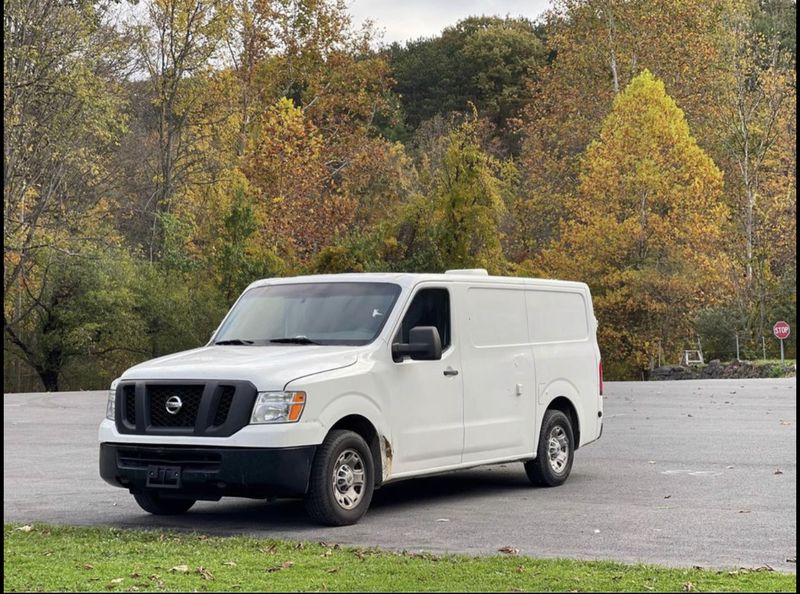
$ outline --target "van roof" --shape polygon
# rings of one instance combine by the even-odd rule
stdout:
[[[472,284],[501,285],[522,285],[546,287],[556,287],[578,289],[588,289],[587,283],[572,281],[524,277],[494,276],[481,274],[474,271],[453,271],[445,274],[425,273],[386,273],[382,272],[325,274],[261,279],[252,283],[248,288],[270,284],[281,284],[323,282],[391,282],[406,288],[412,287],[422,282],[431,281],[444,283],[465,282]]]

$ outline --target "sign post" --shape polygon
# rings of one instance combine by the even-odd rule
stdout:
[[[781,353],[781,367],[785,366],[784,365],[784,346],[783,341],[790,336],[790,327],[788,323],[784,321],[779,321],[775,323],[773,328],[773,332],[776,338],[780,339]]]

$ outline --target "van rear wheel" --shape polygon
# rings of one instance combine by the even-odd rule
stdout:
[[[321,524],[333,526],[356,524],[366,512],[370,504],[374,489],[374,461],[369,447],[361,436],[351,431],[343,430],[335,430],[330,432],[316,454],[312,466],[309,482],[309,490],[305,499],[306,510],[310,517]]]
[[[144,491],[133,494],[138,505],[144,510],[155,515],[176,515],[181,514],[189,510],[195,503],[196,499],[173,498],[161,497],[158,493]]]
[[[544,416],[538,446],[536,459],[524,463],[527,476],[534,485],[552,487],[563,484],[569,476],[574,456],[574,439],[571,423],[567,415],[560,411],[551,409],[546,411]]]

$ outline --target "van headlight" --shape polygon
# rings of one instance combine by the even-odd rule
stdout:
[[[260,392],[254,405],[251,417],[251,424],[298,422],[303,411],[306,399],[306,392]]]
[[[119,380],[114,380],[112,383],[107,396],[106,419],[114,421],[115,419],[115,412],[116,390],[117,385]]]

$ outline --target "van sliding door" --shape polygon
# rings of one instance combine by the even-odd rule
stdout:
[[[533,453],[534,427],[535,383],[532,350],[529,341],[524,288],[511,288],[468,287],[465,293],[465,306],[460,326],[464,329],[461,339],[464,374],[464,443],[463,462],[475,462]]]

